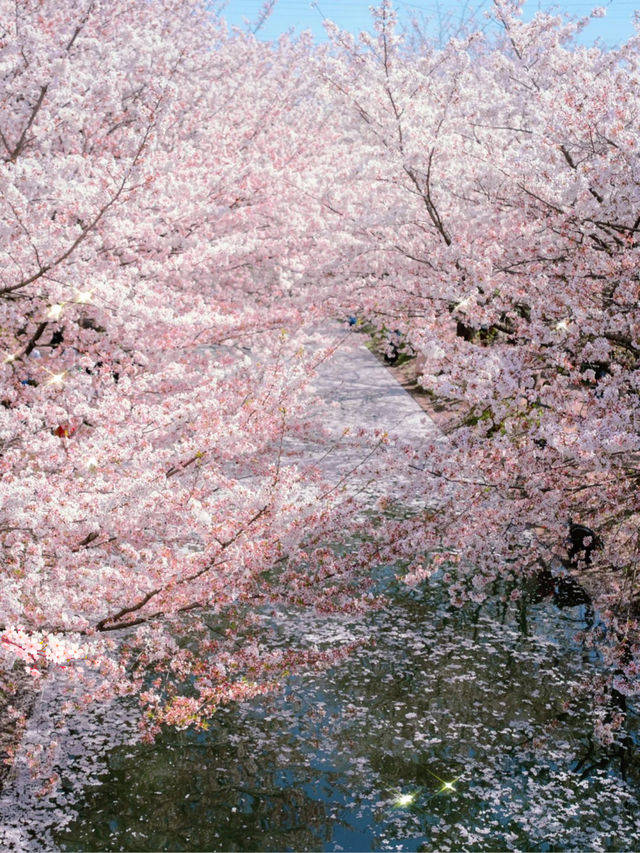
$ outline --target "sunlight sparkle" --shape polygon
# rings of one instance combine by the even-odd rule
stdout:
[[[416,793],[405,793],[397,795],[394,799],[394,805],[398,807],[406,807],[410,805],[415,801],[416,797]]]
[[[46,384],[49,385],[62,385],[64,381],[66,375],[66,371],[59,373],[55,374],[51,374],[51,377]]]
[[[65,305],[57,303],[50,306],[47,316],[49,320],[58,320],[62,313],[64,306]]]

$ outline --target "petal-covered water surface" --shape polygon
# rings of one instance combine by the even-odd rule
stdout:
[[[62,787],[40,802],[22,841],[36,850],[45,838],[63,850],[565,850],[621,850],[639,848],[637,718],[631,709],[625,730],[606,747],[594,740],[595,715],[614,714],[616,707],[596,707],[579,686],[603,666],[594,653],[574,637],[583,626],[584,607],[556,608],[550,603],[505,602],[504,589],[481,605],[455,610],[446,602],[436,577],[424,591],[397,589],[390,607],[368,614],[359,621],[334,614],[321,625],[290,617],[269,617],[275,645],[303,632],[320,646],[333,640],[371,637],[348,660],[325,672],[293,679],[283,693],[219,710],[207,731],[166,732],[153,746],[124,744],[106,753],[100,774],[72,796]],[[69,822],[60,829],[60,814]]]

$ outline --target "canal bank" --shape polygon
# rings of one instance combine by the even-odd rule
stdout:
[[[567,550],[559,549],[545,569],[565,572],[585,591],[597,612],[610,614],[611,622],[616,624],[618,642],[640,647],[640,579],[635,575],[623,575],[618,571],[601,565],[597,559],[592,560],[590,565],[575,570],[567,563]],[[421,385],[416,358],[402,359],[390,362],[376,346],[369,342],[369,347],[380,363],[412,398],[435,426],[445,436],[455,431],[469,413],[469,408],[461,402],[439,398],[425,390]],[[567,543],[562,543],[569,547],[569,527],[567,524]],[[640,522],[639,516],[635,524]]]

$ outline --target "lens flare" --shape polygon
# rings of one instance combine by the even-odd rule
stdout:
[[[64,379],[66,375],[66,371],[64,372],[55,374],[51,374],[51,378],[47,381],[46,385],[61,385],[64,383]]]
[[[416,793],[404,793],[397,795],[394,799],[394,805],[398,807],[406,807],[410,805],[415,801],[416,797]]]
[[[64,305],[60,304],[54,304],[50,306],[47,317],[51,320],[58,320],[62,313]]]

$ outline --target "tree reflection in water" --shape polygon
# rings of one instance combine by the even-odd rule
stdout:
[[[482,606],[454,611],[440,599],[437,580],[422,593],[398,589],[393,608],[367,616],[376,641],[333,670],[292,681],[284,694],[219,712],[208,732],[167,733],[152,747],[121,748],[110,755],[108,772],[78,806],[78,819],[56,838],[59,845],[69,850],[265,850],[632,849],[640,847],[637,813],[640,776],[637,752],[637,717],[630,712],[627,731],[606,748],[594,742],[594,710],[579,684],[602,666],[594,652],[571,639],[584,620],[586,602],[565,602],[561,611],[548,600],[534,604],[524,596],[505,607],[504,588]],[[284,633],[304,628],[283,621],[280,627]],[[337,623],[327,621],[329,633]]]
[[[250,752],[244,739],[235,738],[222,726],[216,733],[216,743],[209,737],[184,733],[161,739],[155,746],[137,751],[134,766],[129,755],[116,753],[111,757],[108,781],[84,803],[82,826],[77,823],[72,829],[69,849],[203,850],[318,849],[331,837],[331,823],[324,803],[305,794],[279,766],[276,741],[271,749],[264,743],[259,755]],[[255,729],[252,735],[261,737]]]

